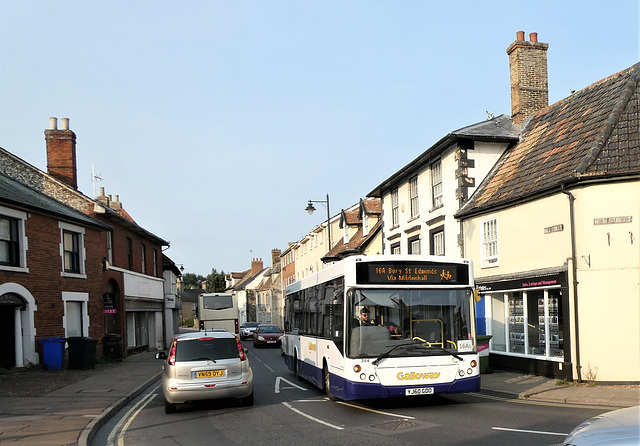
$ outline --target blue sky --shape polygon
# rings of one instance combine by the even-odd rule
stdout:
[[[639,0],[512,2],[379,0],[151,2],[5,1],[0,2],[0,146],[46,171],[44,132],[51,116],[70,118],[70,128],[76,133],[79,190],[93,197],[92,165],[108,195],[119,195],[123,205],[139,224],[172,244],[165,253],[188,272],[205,275],[213,268],[227,272],[248,270],[252,258],[263,258],[265,266],[271,266],[271,248],[284,249],[326,218],[324,207],[310,217],[304,210],[309,199],[322,200],[329,193],[332,215],[356,202],[450,131],[487,119],[486,110],[496,115],[511,113],[507,46],[515,40],[517,31],[538,32],[538,41],[548,43],[549,96],[551,104],[640,60]]]

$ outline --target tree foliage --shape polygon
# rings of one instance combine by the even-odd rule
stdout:
[[[214,267],[211,273],[205,277],[201,275],[192,273],[183,273],[182,278],[185,289],[203,289],[202,283],[206,281],[206,292],[224,292],[226,287],[225,280],[225,274],[222,270],[219,274]]]

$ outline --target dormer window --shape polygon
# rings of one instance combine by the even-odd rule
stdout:
[[[370,228],[369,227],[369,218],[368,214],[365,214],[363,217],[363,236],[367,236],[369,233]]]

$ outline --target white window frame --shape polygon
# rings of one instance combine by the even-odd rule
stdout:
[[[366,213],[363,217],[363,236],[367,236],[368,235],[370,230],[369,223],[369,215],[367,214]]]
[[[63,316],[63,325],[65,329],[65,336],[70,336],[68,330],[72,328],[68,326],[69,324],[67,318],[67,303],[71,301],[81,303],[81,309],[82,327],[81,325],[82,336],[88,336],[90,323],[88,311],[88,306],[89,294],[80,292],[62,292],[62,300],[64,304],[64,309],[65,313]]]
[[[399,225],[399,210],[398,189],[394,188],[391,193],[392,215],[392,227]]]
[[[408,244],[407,248],[408,250],[408,254],[413,255],[420,255],[421,253],[421,241],[420,237],[413,237],[408,240]]]
[[[86,259],[85,242],[84,244],[85,232],[85,228],[63,222],[59,222],[58,224],[60,231],[60,245],[59,245],[61,260],[61,276],[65,277],[82,278],[86,278],[85,263]],[[79,271],[78,273],[65,272],[64,263],[64,231],[78,233]]]
[[[431,164],[431,170],[432,192],[432,203],[433,209],[435,209],[443,206],[443,195],[442,172],[442,168],[441,159]]]
[[[343,229],[343,240],[344,244],[348,244],[350,239],[349,231],[349,227],[345,222]]]
[[[17,220],[19,251],[18,265],[0,265],[0,270],[4,271],[21,272],[29,272],[27,265],[27,258],[26,253],[28,249],[28,238],[26,237],[25,224],[27,217],[27,213],[4,207],[0,207],[0,215]]]
[[[499,265],[499,254],[498,247],[499,237],[498,228],[498,220],[496,215],[482,220],[481,254],[482,268],[495,267]]]
[[[432,236],[433,244],[433,255],[440,256],[445,256],[445,249],[444,230],[433,232],[433,238]]]
[[[418,187],[418,177],[417,175],[409,179],[409,188],[410,210],[410,218],[414,219],[419,217],[419,210]]]

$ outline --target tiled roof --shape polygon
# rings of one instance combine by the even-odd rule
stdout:
[[[381,221],[378,221],[370,230],[368,235],[364,237],[362,227],[360,227],[356,233],[352,236],[347,244],[343,243],[344,238],[342,237],[336,244],[321,260],[326,261],[339,260],[350,255],[362,253],[371,240],[372,240],[381,228]]]
[[[40,213],[53,215],[61,219],[96,228],[103,230],[110,230],[111,227],[52,198],[38,192],[0,173],[0,201],[8,204],[12,204],[19,207],[36,211]]]
[[[639,128],[640,120],[639,95],[640,63],[592,85],[567,98],[539,111],[526,123],[519,143],[506,151],[469,200],[455,216],[462,217],[496,207],[510,204],[557,190],[563,185],[568,186],[584,178],[607,177],[640,173],[640,141]]]

